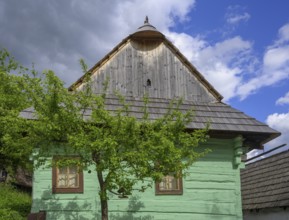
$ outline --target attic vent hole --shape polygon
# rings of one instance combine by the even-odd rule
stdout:
[[[147,81],[147,86],[150,87],[151,85],[151,80],[149,78]]]

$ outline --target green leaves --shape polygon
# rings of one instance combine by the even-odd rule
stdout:
[[[28,214],[29,214],[31,207],[31,196],[25,193],[17,191],[16,189],[8,185],[0,183],[0,199],[1,197],[0,204],[0,220],[5,220],[10,219],[21,220],[26,219]]]
[[[0,90],[0,154],[1,166],[6,168],[11,174],[11,170],[16,169],[19,164],[24,167],[29,164],[28,159],[29,158],[28,154],[31,149],[29,145],[27,145],[29,141],[24,134],[27,133],[28,124],[27,121],[22,118],[18,117],[21,111],[30,105],[29,95],[25,92],[28,84],[28,79],[22,75],[27,69],[16,63],[6,50],[0,50],[0,77],[1,79]],[[18,75],[15,73],[21,73]],[[14,73],[13,75],[10,71]]]
[[[95,164],[98,172],[102,173],[104,180],[104,188],[110,192],[116,189],[125,188],[128,194],[136,183],[148,179],[159,180],[166,174],[183,170],[187,168],[200,157],[204,155],[206,152],[199,153],[193,150],[200,142],[204,142],[207,138],[206,134],[207,130],[200,130],[192,132],[186,131],[186,125],[191,122],[193,116],[193,112],[189,111],[184,114],[179,110],[181,99],[172,103],[167,113],[163,117],[156,120],[149,120],[149,112],[147,106],[150,100],[144,96],[144,104],[143,120],[138,120],[130,115],[130,106],[121,95],[117,93],[119,101],[122,105],[122,107],[113,112],[106,110],[105,100],[105,96],[93,94],[90,90],[79,92],[86,95],[78,96],[79,106],[83,103],[86,104],[82,108],[90,112],[90,117],[86,118],[86,123],[80,123],[76,128],[69,136],[68,141],[70,146],[74,148],[75,152],[85,152],[92,155],[92,160]],[[146,181],[145,185],[140,185],[140,190],[145,189],[150,183]],[[77,91],[73,94],[77,95]]]
[[[167,112],[164,116],[154,120],[150,120],[149,105],[149,97],[143,96],[143,119],[138,120],[130,115],[131,109],[123,96],[116,92],[116,96],[121,107],[112,111],[108,110],[106,104],[106,91],[109,81],[104,81],[104,94],[94,94],[92,84],[88,78],[84,79],[82,90],[69,92],[64,86],[63,82],[51,71],[46,71],[42,74],[37,74],[35,70],[31,70],[31,74],[13,75],[9,71],[18,69],[21,74],[25,70],[13,61],[6,52],[1,51],[0,56],[0,76],[2,80],[0,87],[0,121],[1,125],[0,132],[0,157],[6,157],[13,161],[23,156],[27,157],[32,154],[32,149],[38,148],[38,158],[59,152],[65,154],[78,156],[82,166],[94,164],[96,169],[100,186],[101,201],[109,199],[107,192],[123,195],[128,195],[137,187],[141,192],[152,185],[152,181],[160,180],[164,175],[171,173],[178,173],[181,169],[183,176],[188,167],[207,152],[199,152],[195,150],[199,143],[206,141],[208,128],[203,130],[187,131],[186,127],[193,120],[193,111],[189,110],[183,114],[179,109],[183,100],[175,100],[171,103]],[[36,120],[26,120],[18,116],[20,111],[28,107],[33,107]],[[81,60],[82,70],[87,72],[87,65]],[[74,163],[69,160],[64,163]]]

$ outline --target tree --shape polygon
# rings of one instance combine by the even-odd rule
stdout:
[[[35,112],[36,120],[29,120],[26,130],[25,137],[33,148],[38,148],[37,160],[41,163],[40,159],[49,154],[52,146],[59,145],[67,152],[72,152],[81,159],[81,167],[84,168],[93,165],[96,171],[100,189],[99,196],[101,202],[102,220],[108,219],[108,206],[109,192],[116,194],[129,195],[135,188],[138,182],[138,191],[145,191],[152,183],[145,180],[160,181],[165,174],[174,173],[179,176],[185,175],[188,167],[207,152],[198,152],[194,149],[201,142],[205,141],[207,137],[207,129],[188,132],[185,126],[192,121],[193,112],[189,111],[184,114],[177,110],[182,101],[171,102],[171,107],[165,116],[153,121],[149,119],[148,103],[149,99],[144,95],[143,119],[138,120],[130,115],[130,106],[121,95],[116,94],[123,107],[112,113],[105,109],[106,91],[99,95],[93,94],[89,80],[85,82],[84,90],[80,91],[69,92],[64,86],[63,82],[51,71],[47,71],[35,78],[29,79],[24,91]],[[87,67],[82,61],[82,66],[85,72]],[[107,86],[109,80],[103,84]],[[84,116],[89,113],[89,117]]]
[[[26,86],[29,78],[23,76],[27,69],[18,64],[9,54],[6,50],[0,50],[0,77],[1,81],[0,86],[0,157],[1,162],[0,168],[8,170],[11,175],[19,165],[24,168],[29,167],[29,156],[31,152],[31,148],[29,144],[27,144],[28,139],[23,135],[27,130],[27,121],[22,118],[18,117],[21,111],[22,110],[31,104],[25,91]],[[10,72],[16,73],[14,75]]]
[[[40,156],[47,150],[48,142],[53,143],[58,142],[70,152],[72,151],[81,158],[83,167],[94,165],[96,170],[100,188],[99,193],[103,220],[108,219],[108,192],[129,195],[138,182],[144,184],[137,189],[143,191],[152,184],[144,182],[148,179],[155,181],[161,180],[163,176],[173,172],[183,176],[187,168],[206,152],[197,153],[194,149],[201,142],[206,140],[206,130],[196,130],[192,132],[186,132],[186,126],[192,119],[192,110],[184,114],[177,109],[181,101],[173,103],[170,109],[165,116],[154,121],[149,120],[149,115],[147,106],[149,99],[144,97],[145,103],[142,120],[138,120],[134,117],[130,116],[128,104],[122,96],[118,95],[122,108],[112,113],[106,110],[105,106],[106,94],[97,95],[92,93],[89,80],[83,91],[68,92],[63,86],[62,82],[49,70],[45,79],[33,94],[38,94],[34,99],[34,107],[38,117],[35,135],[39,143],[44,143],[40,149]],[[89,113],[91,117],[84,119],[84,114]]]

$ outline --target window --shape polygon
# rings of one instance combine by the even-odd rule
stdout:
[[[151,87],[151,80],[149,78],[147,81],[147,87]]]
[[[52,179],[53,193],[83,193],[83,174],[82,170],[80,170],[77,164],[77,162],[78,158],[53,158]],[[63,161],[63,159],[75,160],[76,162],[75,164],[71,163],[67,165],[61,165],[57,163]]]
[[[182,178],[176,176],[172,174],[173,175],[168,175],[163,177],[162,181],[156,183],[156,195],[182,195],[183,193]]]

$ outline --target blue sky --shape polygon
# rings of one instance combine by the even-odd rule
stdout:
[[[252,43],[252,54],[261,62],[268,47],[274,43],[278,37],[278,32],[280,28],[289,22],[289,17],[288,12],[289,2],[285,0],[269,1],[264,1],[262,5],[260,1],[243,0],[241,1],[215,1],[204,0],[196,2],[195,10],[189,13],[191,21],[201,20],[190,26],[188,29],[186,25],[181,25],[176,27],[175,31],[185,31],[193,35],[202,34],[213,45],[230,37],[239,36],[243,39]],[[288,110],[288,106],[282,105],[275,105],[276,100],[288,91],[289,87],[288,83],[280,81],[279,83],[268,87],[263,87],[257,92],[240,101],[239,97],[233,97],[229,103],[264,122],[268,115],[273,113],[277,110],[279,112],[284,112]],[[209,19],[197,19],[206,17],[207,15]],[[231,22],[236,18],[234,23],[227,22],[231,20]]]
[[[6,47],[23,65],[30,66],[33,62],[37,70],[51,69],[55,71],[61,79],[65,81],[67,86],[71,84],[82,75],[81,69],[78,64],[79,58],[84,58],[89,66],[93,65],[110,51],[113,47],[143,24],[144,18],[147,14],[152,25],[165,34],[206,78],[224,97],[223,101],[283,133],[281,137],[266,145],[266,149],[289,142],[289,0],[260,1],[246,0],[118,0],[88,0],[84,1],[64,0],[37,1],[33,0],[0,0],[0,47]]]

